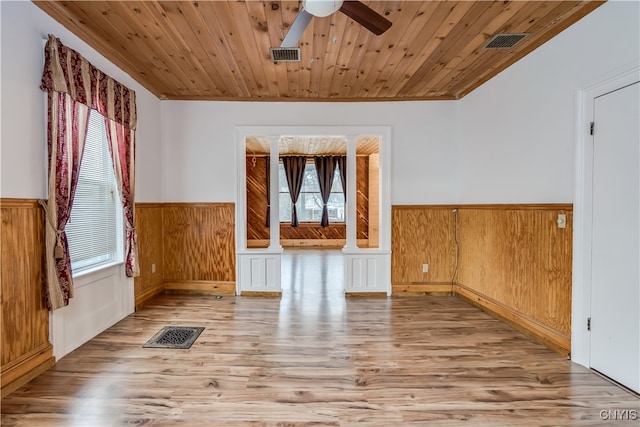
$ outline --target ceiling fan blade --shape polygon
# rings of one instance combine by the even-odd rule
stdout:
[[[298,43],[302,35],[313,17],[314,16],[307,12],[302,8],[294,20],[281,44],[281,47],[286,48],[295,47]]]
[[[380,35],[386,31],[391,27],[392,23],[381,15],[363,3],[359,1],[346,0],[339,10],[346,15],[363,26],[376,35]]]

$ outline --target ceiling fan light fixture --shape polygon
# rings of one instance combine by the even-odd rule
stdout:
[[[317,17],[325,17],[330,15],[338,11],[341,7],[343,3],[343,0],[302,0],[303,8],[310,14]]]

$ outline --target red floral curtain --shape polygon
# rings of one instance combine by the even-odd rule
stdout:
[[[127,277],[135,277],[139,276],[139,267],[137,253],[137,238],[135,229],[134,210],[134,163],[135,131],[124,126],[112,120],[105,118],[105,122],[116,180],[123,205],[126,229],[125,269]]]
[[[86,134],[86,125],[90,109],[95,109],[107,118],[107,130],[116,178],[118,183],[127,225],[127,238],[126,271],[129,277],[138,275],[135,225],[134,216],[134,179],[136,114],[135,93],[96,68],[78,53],[62,44],[59,40],[50,34],[45,49],[45,61],[41,89],[48,92],[48,129],[49,171],[48,200],[42,203],[45,208],[47,220],[45,261],[47,274],[45,286],[45,298],[48,309],[53,310],[66,306],[73,295],[73,283],[66,235],[64,229],[71,210]]]
[[[87,130],[87,126],[90,110],[86,105],[73,101],[67,93],[49,92],[48,97],[48,184],[49,200],[40,202],[45,209],[46,221],[46,262],[45,303],[49,311],[66,306],[73,295],[73,286],[71,265],[65,227],[69,219],[78,179],[81,161]]]

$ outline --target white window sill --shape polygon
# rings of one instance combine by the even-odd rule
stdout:
[[[73,274],[74,284],[76,288],[84,286],[111,275],[118,273],[120,267],[124,265],[124,261],[115,261],[113,262],[107,263],[97,266],[85,269]]]

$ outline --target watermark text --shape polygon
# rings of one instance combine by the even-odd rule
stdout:
[[[640,416],[638,410],[634,409],[604,409],[599,412],[600,419],[607,421],[631,421],[640,420]]]

